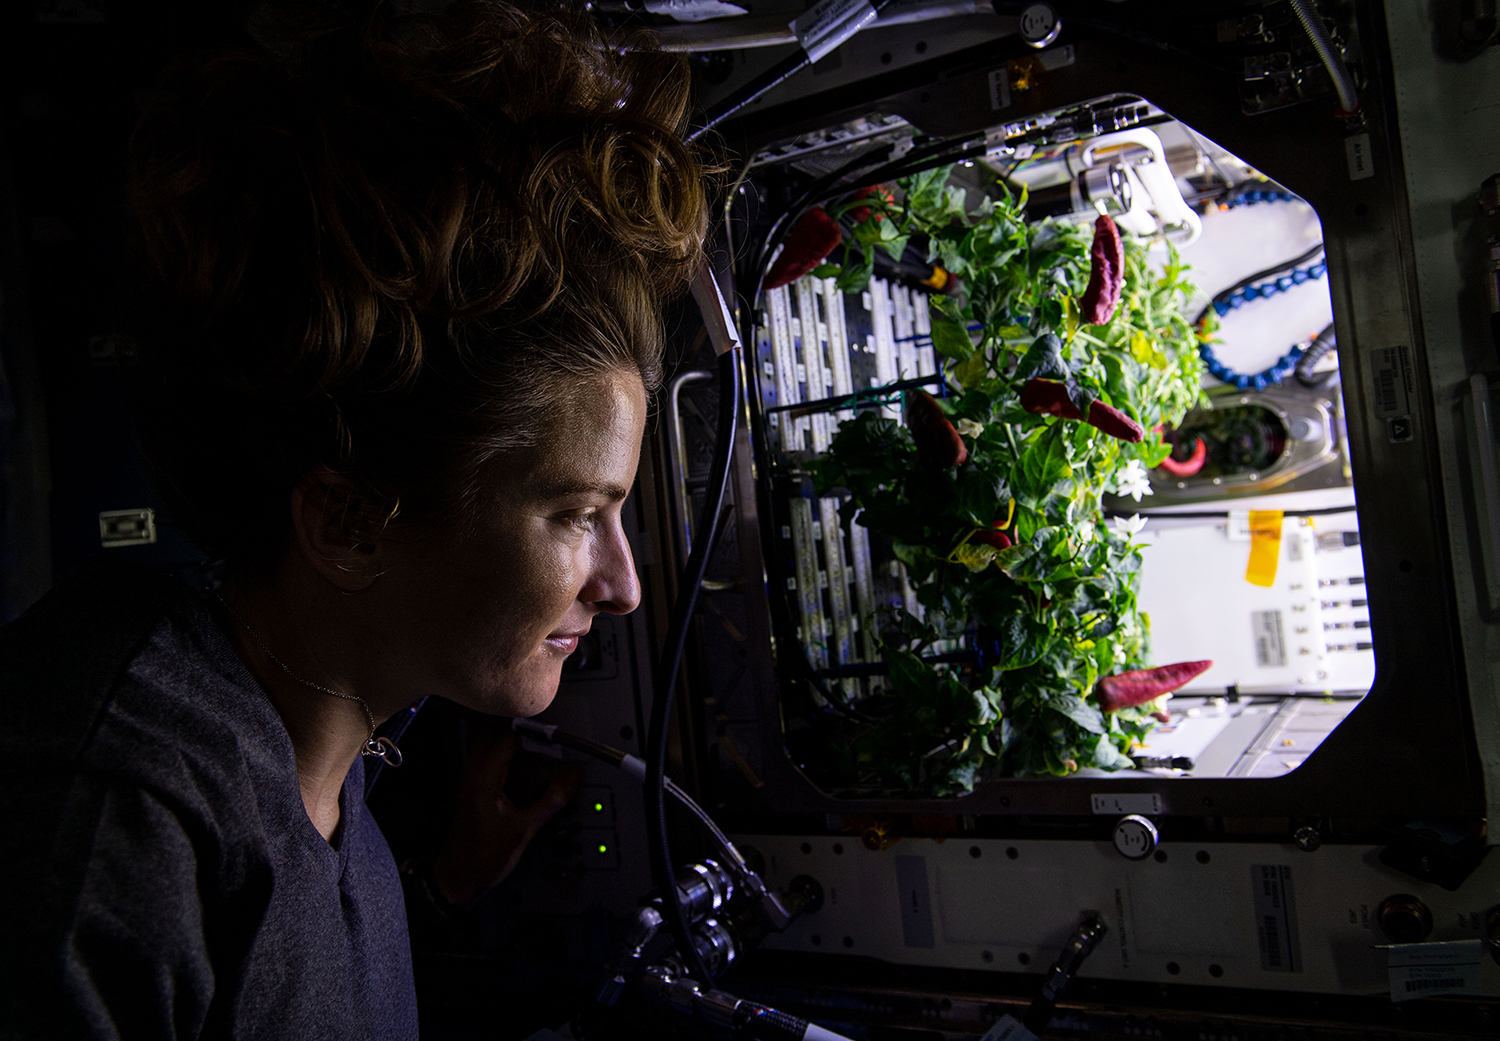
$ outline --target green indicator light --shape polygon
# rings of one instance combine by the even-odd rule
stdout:
[[[597,850],[600,855],[606,855],[609,851],[609,847],[605,844],[602,843],[598,845]]]
[[[598,813],[602,813],[605,808],[603,802],[595,802],[593,805],[594,812]]]

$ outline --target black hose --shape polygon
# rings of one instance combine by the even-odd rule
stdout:
[[[1338,374],[1337,370],[1314,374],[1313,370],[1320,361],[1336,348],[1335,326],[1329,323],[1314,339],[1296,362],[1294,373],[1299,383],[1311,389],[1320,389],[1328,385]]]
[[[717,437],[704,506],[682,578],[682,585],[671,611],[651,713],[646,759],[645,808],[653,883],[661,898],[663,909],[679,951],[694,979],[707,988],[713,979],[692,941],[689,923],[680,903],[674,877],[665,810],[667,730],[689,629],[712,548],[716,543],[736,432],[741,386],[738,350],[728,350],[718,357],[720,397]]]

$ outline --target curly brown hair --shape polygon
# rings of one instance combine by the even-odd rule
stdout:
[[[259,26],[263,45],[209,55],[176,65],[141,120],[132,142],[130,196],[147,256],[137,324],[142,362],[138,433],[168,516],[211,554],[243,563],[270,561],[286,542],[290,490],[316,467],[332,467],[411,524],[464,515],[496,454],[538,443],[579,380],[617,370],[637,372],[651,391],[660,381],[662,299],[682,287],[700,256],[707,211],[703,166],[682,140],[690,83],[682,60],[656,51],[611,49],[589,26],[481,0],[424,15],[375,2],[360,17],[282,16]]]

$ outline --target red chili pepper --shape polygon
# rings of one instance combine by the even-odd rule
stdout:
[[[808,274],[822,262],[842,240],[842,233],[838,225],[823,209],[815,207],[807,212],[796,224],[782,250],[766,274],[762,288],[768,290],[786,285]]]
[[[1009,548],[1013,543],[1009,536],[1000,531],[990,530],[978,530],[970,538],[971,543],[987,545],[999,550]]]
[[[1135,670],[1099,679],[1095,687],[1095,693],[1103,712],[1113,712],[1123,708],[1138,706],[1181,687],[1213,666],[1212,659],[1171,664],[1149,669]]]
[[[888,203],[894,202],[894,196],[891,192],[880,185],[873,185],[860,190],[856,193],[855,198],[868,198],[878,193]],[[852,219],[857,223],[862,222],[869,219],[871,211],[869,206],[860,206],[849,211]],[[882,214],[875,214],[877,222],[882,219]]]
[[[1080,302],[1080,308],[1083,320],[1092,325],[1106,324],[1114,315],[1124,283],[1124,255],[1122,242],[1117,226],[1107,214],[1101,214],[1095,222],[1095,233],[1091,249],[1091,271],[1089,283]]]
[[[1159,464],[1159,468],[1174,476],[1183,477],[1195,475],[1203,468],[1207,459],[1207,447],[1205,441],[1201,438],[1195,438],[1195,446],[1191,454],[1186,460],[1178,461],[1169,456]]]
[[[1023,386],[1020,396],[1020,404],[1028,412],[1053,415],[1064,419],[1079,420],[1084,418],[1082,412],[1072,400],[1065,385],[1056,381],[1034,377]],[[1087,419],[1089,424],[1118,439],[1133,443],[1142,442],[1144,435],[1144,429],[1128,415],[1098,399],[1093,399]]]
[[[921,462],[929,469],[945,469],[961,465],[967,458],[967,449],[961,437],[933,397],[920,390],[912,390],[907,395],[906,423],[916,444]]]

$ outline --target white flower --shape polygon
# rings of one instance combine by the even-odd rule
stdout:
[[[971,439],[977,438],[983,431],[984,425],[966,418],[958,420],[956,426],[957,431],[962,435]]]
[[[1133,459],[1116,475],[1115,495],[1123,496],[1129,495],[1137,502],[1141,501],[1142,496],[1154,494],[1146,470],[1141,462]]]
[[[1146,520],[1137,513],[1128,518],[1117,516],[1110,520],[1115,533],[1122,541],[1129,542],[1145,527]]]

